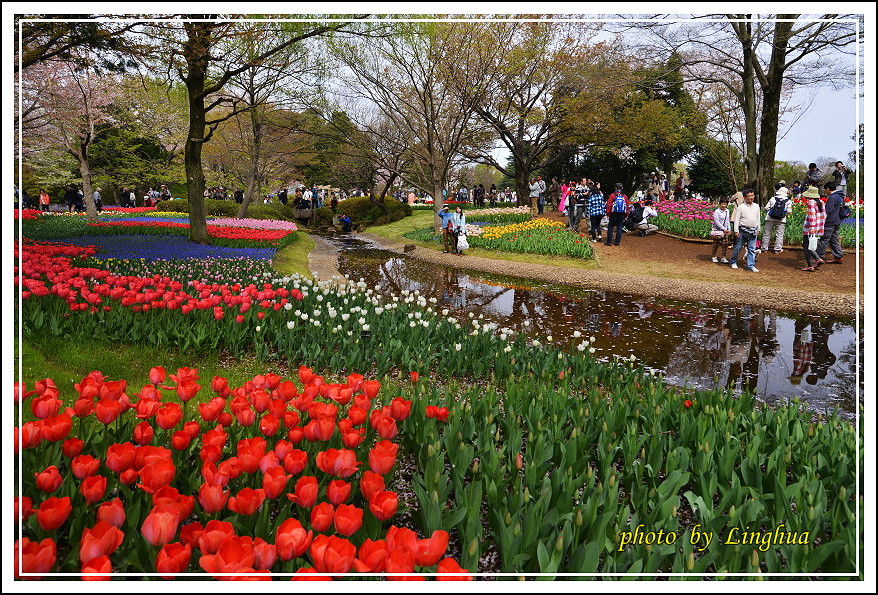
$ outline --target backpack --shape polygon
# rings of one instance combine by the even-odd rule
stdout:
[[[642,222],[643,218],[643,214],[645,209],[641,204],[636,205],[638,206],[633,207],[631,212],[625,221],[623,225],[628,228],[631,229],[638,225]]]
[[[768,212],[768,216],[773,219],[783,219],[786,215],[786,207],[788,199],[776,199],[775,203]]]
[[[626,205],[625,198],[623,194],[616,194],[613,202],[612,211],[614,213],[626,213]]]
[[[852,211],[849,205],[845,203],[843,203],[840,209],[839,213],[841,219],[846,219],[852,217]]]

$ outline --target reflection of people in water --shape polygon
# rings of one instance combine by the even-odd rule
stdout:
[[[729,325],[728,360],[730,364],[729,374],[727,385],[729,389],[734,389],[739,379],[743,379],[742,390],[754,392],[758,382],[759,360],[759,354],[753,332],[754,321],[750,307],[735,309],[733,315],[728,319]]]
[[[457,277],[453,269],[447,268],[443,270],[442,277],[443,284],[442,287],[442,303],[450,307],[454,307],[454,297],[457,286]]]
[[[812,317],[804,316],[796,320],[794,328],[795,333],[793,341],[793,371],[789,378],[788,378],[793,385],[799,385],[803,375],[807,372],[811,362],[814,347],[809,327],[812,322]]]
[[[776,335],[777,331],[777,314],[774,310],[770,310],[766,313],[762,308],[759,308],[756,315],[754,331],[756,335],[756,339],[762,358],[770,360],[777,354],[781,344],[777,341]],[[768,318],[768,322],[766,325],[766,314]]]
[[[808,384],[813,385],[817,384],[818,380],[825,379],[829,369],[836,361],[836,357],[829,348],[828,343],[829,336],[832,334],[833,324],[832,320],[812,322],[812,354],[811,373],[805,379]]]

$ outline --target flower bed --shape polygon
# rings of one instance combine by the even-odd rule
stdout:
[[[74,386],[75,395],[63,394],[50,378],[36,382],[32,391],[17,385],[16,399],[37,418],[16,429],[16,452],[23,448],[23,491],[16,499],[15,523],[21,523],[25,536],[16,542],[15,575],[33,579],[59,572],[81,572],[91,580],[110,580],[88,574],[117,572],[160,573],[164,579],[199,571],[224,581],[233,578],[222,573],[263,575],[269,581],[271,571],[290,573],[297,579],[312,573],[387,572],[437,572],[439,580],[468,578],[447,573],[466,573],[454,558],[445,556],[450,534],[440,529],[423,538],[410,529],[389,524],[398,513],[398,494],[387,489],[397,462],[397,438],[412,410],[412,402],[398,397],[379,401],[380,383],[352,373],[344,383],[329,383],[306,367],[299,368],[300,385],[271,373],[256,376],[241,387],[232,387],[218,375],[209,382],[212,394],[196,407],[187,403],[202,390],[196,369],[182,368],[168,378],[164,369],[156,366],[141,390],[95,371]]]

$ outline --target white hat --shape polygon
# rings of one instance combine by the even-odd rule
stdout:
[[[775,195],[775,196],[780,197],[787,197],[789,194],[789,189],[785,187],[781,187],[776,190]]]

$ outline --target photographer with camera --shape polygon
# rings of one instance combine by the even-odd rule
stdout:
[[[842,196],[846,196],[846,189],[849,170],[844,165],[842,161],[837,161],[835,165],[835,169],[832,173],[836,186],[836,190],[841,192]]]

